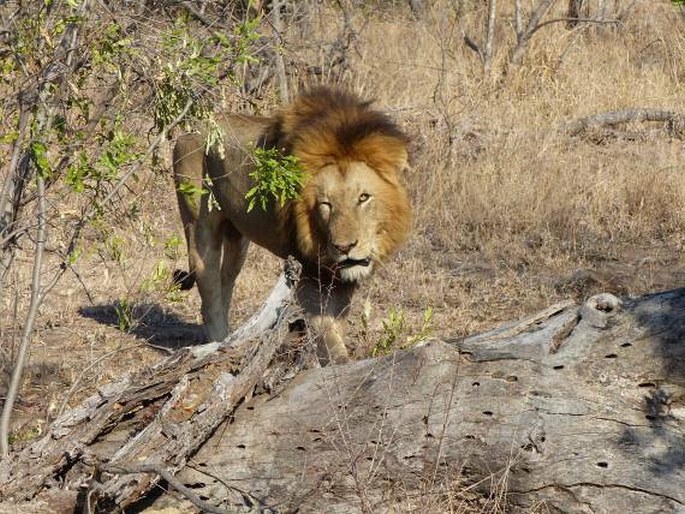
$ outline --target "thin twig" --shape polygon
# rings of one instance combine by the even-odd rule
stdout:
[[[38,200],[38,221],[37,238],[34,259],[30,305],[23,331],[18,355],[13,370],[8,392],[4,403],[0,420],[0,458],[7,458],[9,451],[9,431],[11,414],[18,392],[23,370],[28,352],[39,307],[42,301],[41,286],[40,277],[41,279],[42,260],[46,236],[46,213],[45,186],[43,178],[39,174],[37,178]]]
[[[617,19],[612,19],[604,20],[606,19],[583,18],[572,18],[563,17],[561,18],[557,18],[551,19],[541,23],[534,28],[528,35],[529,37],[542,28],[549,25],[557,23],[564,22],[573,21],[578,23],[599,24],[619,24],[622,22]]]
[[[104,360],[121,351],[132,349],[140,345],[136,344],[134,345],[126,346],[117,348],[103,355],[84,368],[79,375],[74,381],[69,389],[64,396],[62,403],[54,419],[60,418],[65,409],[68,404],[69,400],[75,391],[78,385],[87,372],[95,366]]]
[[[518,39],[518,43],[511,57],[510,64],[515,66],[518,65],[524,54],[528,42],[532,34],[536,31],[541,19],[556,0],[540,0],[540,1],[531,14],[528,25],[521,35]]]
[[[204,475],[214,480],[224,486],[228,491],[232,491],[241,496],[243,501],[247,506],[252,507],[250,503],[259,505],[259,509],[269,508],[273,509],[276,505],[267,505],[263,499],[256,496],[252,493],[230,484],[221,476],[217,474],[211,473],[205,469],[190,462],[186,464],[186,468],[190,469],[199,474]]]
[[[131,465],[125,467],[113,464],[103,465],[100,470],[116,474],[128,474],[151,473],[156,474],[164,480],[167,484],[180,493],[195,506],[203,511],[209,512],[213,514],[229,514],[229,511],[217,507],[202,500],[189,488],[183,484],[173,475],[161,465],[156,463],[147,463],[149,464]]]

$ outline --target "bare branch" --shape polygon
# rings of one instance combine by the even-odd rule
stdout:
[[[30,306],[24,326],[18,354],[13,370],[8,392],[4,403],[0,420],[0,458],[7,458],[9,451],[9,436],[10,422],[12,410],[17,397],[25,363],[33,333],[33,330],[38,313],[38,309],[42,301],[41,282],[42,260],[46,236],[46,213],[45,186],[43,178],[39,174],[37,178],[38,200],[38,226],[33,268]]]
[[[488,7],[488,17],[487,32],[484,56],[484,71],[487,75],[491,70],[492,58],[495,35],[496,12],[497,4],[496,0],[489,0]]]
[[[480,59],[483,64],[485,61],[485,57],[483,52],[476,42],[465,33],[463,33],[463,39],[465,44],[471,49],[477,53]]]
[[[517,38],[517,43],[521,40],[523,36],[523,23],[521,11],[521,0],[515,0],[515,30]]]
[[[589,18],[574,18],[572,19],[564,17],[562,18],[556,18],[548,20],[536,26],[532,32],[527,36],[529,37],[542,28],[549,25],[562,22],[566,22],[573,21],[578,23],[597,24],[619,24],[622,22],[617,19],[612,19],[608,20]]]
[[[586,117],[565,124],[560,128],[572,136],[576,136],[581,134],[589,129],[632,122],[659,122],[666,123],[671,126],[674,133],[682,133],[685,129],[685,113],[664,110],[635,108],[617,111],[611,111]]]
[[[99,467],[103,471],[118,474],[130,474],[153,473],[159,475],[167,484],[180,493],[195,506],[204,512],[208,512],[214,514],[229,514],[229,511],[217,507],[206,502],[201,499],[189,488],[184,485],[171,473],[161,465],[157,464],[144,464],[142,465],[133,465],[125,467],[116,465],[107,465]]]
[[[541,0],[537,6],[533,11],[531,15],[527,26],[524,32],[523,31],[520,38],[519,38],[517,46],[512,55],[510,62],[513,65],[518,65],[525,52],[527,43],[532,34],[536,31],[541,19],[553,4],[556,0]]]

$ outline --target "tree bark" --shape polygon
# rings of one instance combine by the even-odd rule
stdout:
[[[216,433],[178,478],[202,497],[210,497],[229,510],[245,504],[287,511],[310,512],[454,511],[476,491],[489,508],[480,511],[496,512],[645,513],[685,512],[685,289],[622,301],[610,295],[594,296],[582,306],[563,304],[482,335],[451,342],[431,341],[409,351],[339,367],[310,370],[300,374],[278,398],[258,397],[239,409],[234,420]]]
[[[143,453],[143,462],[160,462],[178,472],[174,479],[215,508],[233,511],[238,507],[304,512],[463,511],[468,504],[488,512],[673,513],[685,511],[685,302],[685,289],[621,300],[607,294],[595,296],[580,306],[569,303],[553,306],[533,316],[463,340],[428,341],[412,349],[379,358],[301,372],[277,394],[259,394],[244,403],[209,436],[196,453],[169,466],[170,456]],[[81,485],[82,491],[112,498],[130,484],[112,478],[110,463],[122,461],[111,449],[80,437],[79,451],[70,450],[72,471],[60,473],[60,483],[33,480],[29,472],[8,475],[7,469],[21,465],[4,463],[0,471],[0,493],[5,501],[26,497],[56,507],[58,492]],[[214,357],[210,366],[182,382],[169,383],[171,366],[149,376],[148,387],[159,392],[153,394],[138,384],[138,396],[157,397],[163,389],[174,406],[201,375],[221,376],[227,367]],[[162,424],[168,444],[177,445],[173,438],[198,420],[198,415],[177,414]],[[53,429],[50,444],[73,440],[75,434],[103,433],[101,418],[81,420],[68,437]],[[192,506],[175,493],[156,498],[154,508],[176,506],[178,513],[191,511]],[[126,430],[126,416],[108,417],[110,429]],[[129,411],[135,400],[131,394],[120,409]],[[225,399],[205,397],[207,409]],[[101,508],[115,510],[120,507],[100,502]],[[130,452],[128,464],[141,462]],[[127,513],[142,507],[131,502]],[[140,412],[152,409],[143,403]]]

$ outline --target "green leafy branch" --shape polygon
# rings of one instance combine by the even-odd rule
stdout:
[[[297,198],[306,177],[305,173],[298,158],[292,155],[284,155],[276,148],[265,149],[261,148],[253,148],[252,153],[256,166],[254,171],[248,175],[254,180],[254,186],[246,193],[245,197],[248,201],[247,213],[251,211],[258,204],[265,211],[270,201],[275,199],[282,206],[289,200]]]

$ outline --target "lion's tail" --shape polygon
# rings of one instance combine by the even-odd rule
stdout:
[[[179,269],[174,270],[172,275],[173,279],[173,284],[177,285],[181,290],[189,290],[194,286],[195,282],[195,276],[193,272],[189,272]]]

